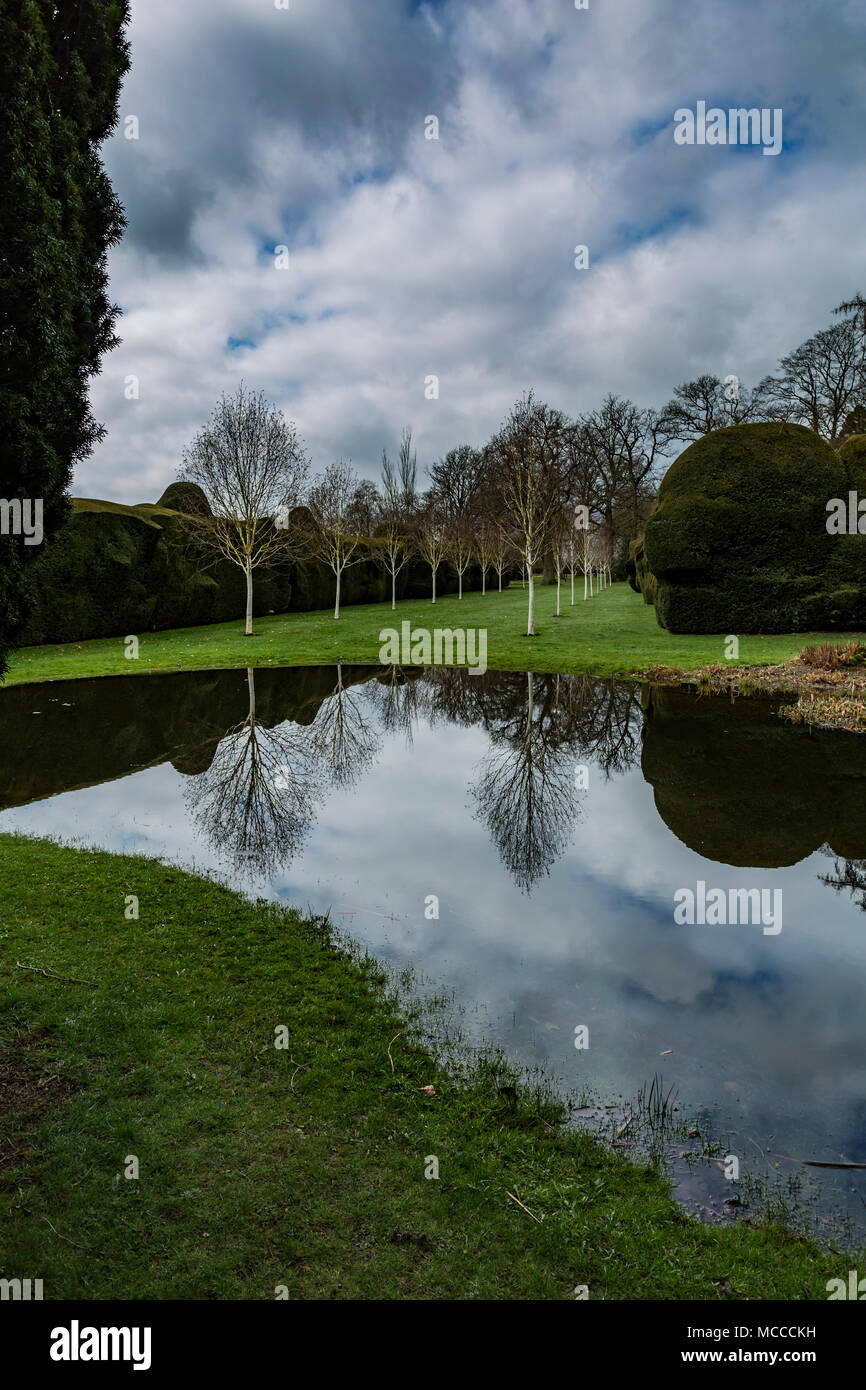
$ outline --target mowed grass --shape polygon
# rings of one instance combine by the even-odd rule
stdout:
[[[492,669],[608,675],[638,673],[655,664],[691,670],[726,659],[725,634],[674,635],[658,627],[654,611],[625,584],[616,584],[584,602],[580,585],[574,607],[570,603],[569,585],[563,587],[561,616],[555,615],[555,587],[538,585],[536,592],[536,637],[526,637],[527,594],[518,581],[503,592],[471,593],[459,601],[453,594],[436,601],[403,601],[393,613],[389,604],[346,606],[336,621],[330,609],[257,618],[253,637],[243,636],[243,619],[217,625],[139,634],[139,657],[127,659],[123,637],[19,649],[12,657],[7,682],[16,683],[158,671],[347,662],[376,665],[380,662],[381,631],[408,622],[415,628],[470,628],[487,630],[487,665]],[[808,643],[838,639],[840,634],[800,633],[791,635],[741,636],[737,664],[783,663],[795,657]]]
[[[850,1260],[773,1226],[708,1226],[683,1215],[661,1177],[564,1128],[562,1111],[542,1094],[522,1090],[491,1060],[458,1083],[418,1041],[374,963],[341,949],[326,928],[159,863],[4,835],[0,840],[2,963],[0,967],[0,1070],[5,1100],[0,1152],[0,1277],[43,1278],[45,1298],[274,1299],[282,1286],[292,1299],[572,1299],[579,1284],[595,1299],[825,1299],[827,1279],[847,1275]],[[139,920],[124,919],[129,894],[139,897]],[[277,1026],[288,1028],[288,1048],[275,1048]],[[439,1162],[439,1179],[424,1177],[433,1155]],[[139,1177],[126,1177],[134,1155]]]

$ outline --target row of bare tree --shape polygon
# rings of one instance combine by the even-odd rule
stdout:
[[[185,453],[181,476],[202,486],[212,515],[194,518],[197,532],[209,547],[241,567],[247,579],[246,633],[252,633],[253,571],[282,557],[307,555],[328,565],[335,577],[335,618],[339,618],[343,575],[350,565],[376,554],[388,573],[394,608],[399,574],[414,556],[430,567],[432,603],[436,602],[436,574],[446,560],[456,572],[460,599],[469,567],[478,566],[485,593],[488,575],[502,577],[519,568],[528,587],[527,634],[535,633],[535,573],[556,584],[559,614],[561,579],[567,575],[583,574],[585,598],[593,592],[593,582],[606,583],[631,540],[640,534],[654,498],[659,467],[676,444],[686,443],[720,427],[768,419],[806,424],[832,443],[866,429],[866,300],[859,294],[836,309],[837,321],[781,360],[779,372],[749,390],[734,377],[703,376],[676,387],[672,400],[659,412],[610,393],[597,409],[573,419],[527,392],[515,403],[501,427],[483,447],[457,445],[428,469],[429,487],[420,491],[411,428],[404,428],[396,461],[383,452],[380,484],[360,478],[348,460],[336,461],[311,480],[309,460],[296,427],[264,399],[240,386],[232,397],[221,397],[211,421]]]

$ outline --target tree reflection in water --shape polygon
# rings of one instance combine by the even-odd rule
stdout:
[[[640,701],[636,686],[614,686],[587,677],[527,675],[507,678],[513,693],[510,701],[497,697],[497,709],[488,714],[487,726],[491,744],[472,790],[478,818],[486,825],[506,867],[522,891],[529,893],[534,883],[551,868],[570,843],[586,794],[578,775],[582,764],[591,760],[606,778],[625,771],[638,759]]]
[[[288,720],[270,729],[256,718],[255,671],[248,670],[249,709],[246,718],[221,740],[209,769],[191,779],[186,794],[191,814],[215,852],[232,858],[251,875],[268,876],[288,865],[299,852],[327,789],[349,787],[378,756],[382,730],[403,735],[408,745],[421,718],[484,728],[491,746],[478,769],[471,790],[477,817],[487,828],[516,884],[526,893],[565,851],[578,819],[584,794],[575,778],[579,763],[591,760],[606,777],[626,771],[637,759],[639,702],[638,687],[583,677],[491,674],[479,678],[449,667],[425,672],[390,667],[364,686],[346,686],[338,665],[333,692],[323,700],[309,725]]]
[[[344,686],[342,669],[338,666],[333,694],[323,700],[311,725],[301,725],[289,720],[269,729],[256,718],[255,671],[248,668],[249,710],[246,718],[221,741],[208,770],[191,779],[185,794],[192,815],[214,852],[234,858],[241,873],[266,877],[289,864],[301,849],[328,785],[348,786],[374,757],[379,744],[372,722],[365,717],[356,694]]]
[[[846,859],[840,860],[829,846],[823,846],[822,853],[834,858],[834,869],[832,874],[823,874],[818,876],[820,882],[837,892],[848,891],[861,910],[866,911],[866,859]]]
[[[255,672],[248,668],[249,710],[246,718],[220,741],[208,770],[190,779],[184,793],[192,816],[214,851],[237,860],[239,870],[269,875],[296,856],[311,825],[322,790],[318,764],[310,749],[307,730],[288,721],[270,729],[256,719]]]

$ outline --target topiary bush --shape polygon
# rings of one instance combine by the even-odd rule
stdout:
[[[177,480],[166,488],[156,506],[195,516],[212,516],[213,512],[204,490],[196,483],[186,480]]]
[[[772,868],[798,863],[826,844],[842,859],[866,857],[866,824],[862,812],[866,790],[866,740],[824,730],[795,729],[777,717],[775,705],[763,700],[695,695],[681,688],[656,686],[645,691],[641,765],[645,781],[653,788],[657,812],[682,843],[706,859],[727,865]]]
[[[201,549],[187,516],[208,499],[195,484],[176,483],[167,488],[159,503],[130,506],[92,499],[74,499],[71,517],[31,567],[31,610],[19,644],[61,643],[242,619],[246,602],[244,574],[237,566]],[[311,559],[290,559],[255,571],[253,615],[331,608],[334,604],[335,577],[327,565]],[[385,602],[390,599],[390,578],[383,562],[382,541],[363,539],[356,552],[357,562],[344,571],[341,584],[341,605]],[[402,568],[397,580],[397,598],[430,598],[430,568],[415,558]],[[444,562],[437,575],[437,595],[457,592],[457,574]],[[464,577],[464,590],[481,588],[481,570],[473,565]],[[304,508],[289,518],[297,524]]]
[[[674,632],[769,632],[858,627],[866,624],[866,535],[832,535],[827,531],[828,500],[846,496],[855,481],[866,497],[866,439],[854,437],[837,453],[811,430],[799,425],[768,422],[740,425],[713,432],[688,447],[671,466],[660,485],[658,503],[647,523],[641,561],[655,581],[655,606],[659,624]],[[645,593],[650,583],[640,575],[637,553],[634,558],[637,586]]]
[[[625,567],[626,577],[631,588],[642,595],[644,602],[651,606],[655,604],[657,581],[648,566],[643,538],[630,542],[628,558]]]

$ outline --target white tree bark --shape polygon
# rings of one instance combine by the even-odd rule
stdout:
[[[527,566],[528,572],[528,622],[527,635],[534,636],[534,575],[531,563]]]
[[[245,635],[252,635],[253,629],[252,625],[253,589],[252,567],[248,559],[245,570],[246,576],[246,608]]]

